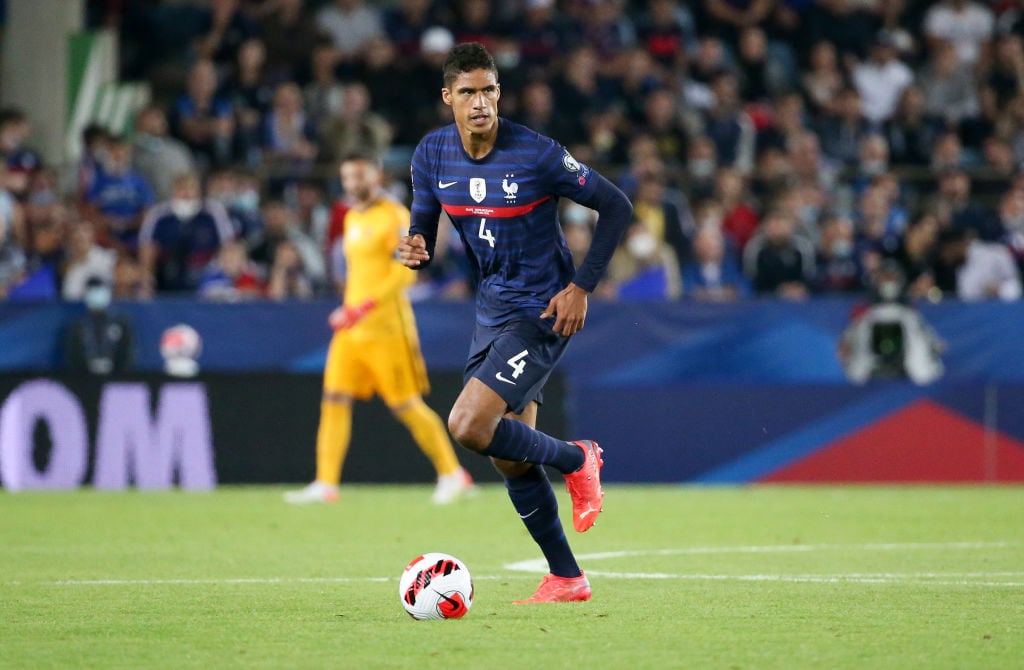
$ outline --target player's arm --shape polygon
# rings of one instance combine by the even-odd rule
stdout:
[[[541,318],[557,317],[552,330],[566,337],[579,331],[584,325],[587,308],[587,297],[596,287],[603,275],[624,233],[632,220],[633,206],[623,192],[597,172],[591,172],[594,187],[571,197],[578,203],[596,210],[599,216],[588,252],[571,283],[551,299]]]
[[[402,237],[397,248],[398,258],[405,266],[415,269],[421,269],[427,266],[432,258],[437,236],[438,224],[441,212],[441,205],[433,193],[430,174],[424,156],[422,143],[415,151],[411,165],[411,176],[413,192],[413,199],[411,211],[411,222],[408,234]]]
[[[374,289],[368,297],[358,305],[343,305],[333,310],[328,320],[330,326],[336,330],[343,330],[353,327],[379,304],[390,299],[415,282],[415,275],[402,263],[397,260],[389,263],[387,272],[375,281]],[[391,256],[397,239],[401,239],[409,224],[409,213],[403,208],[396,208],[395,233],[380,252]]]

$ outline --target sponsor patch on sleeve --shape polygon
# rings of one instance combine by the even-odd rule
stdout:
[[[567,150],[563,155],[562,162],[563,166],[567,171],[575,173],[581,171],[581,166],[579,162],[575,160]]]

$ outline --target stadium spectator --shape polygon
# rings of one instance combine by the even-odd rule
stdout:
[[[485,45],[489,50],[494,50],[505,31],[501,21],[493,14],[490,0],[458,0],[452,4],[454,8],[452,19],[449,24],[456,42],[479,42]]]
[[[26,193],[31,179],[37,171],[44,167],[41,155],[26,144],[31,132],[31,125],[26,113],[16,108],[0,109],[0,155],[6,167],[4,187],[17,197],[22,197]]]
[[[1022,293],[1021,279],[1017,266],[1009,249],[1000,242],[987,242],[977,239],[972,231],[964,227],[953,226],[940,233],[938,259],[935,273],[937,286],[946,293],[965,301],[976,301],[994,299],[1005,301],[1020,300]]]
[[[314,239],[299,229],[294,220],[294,213],[281,200],[272,200],[263,207],[263,216],[265,224],[265,233],[261,242],[251,249],[251,259],[262,267],[269,278],[268,293],[276,292],[282,297],[292,290],[300,290],[307,279],[313,290],[318,290],[327,282],[326,266],[323,252]],[[287,242],[294,253],[287,251],[279,255],[277,247]],[[273,273],[275,266],[282,274],[278,277],[279,281],[275,286]],[[293,258],[294,254],[298,255],[298,263]]]
[[[142,109],[136,117],[131,152],[132,166],[161,200],[170,197],[174,179],[179,173],[194,171],[195,167],[193,156],[188,147],[181,141],[168,135],[168,124],[166,115],[160,107],[149,106]]]
[[[754,164],[756,144],[756,130],[750,117],[743,108],[739,96],[738,81],[733,73],[725,71],[718,74],[711,83],[711,90],[714,96],[715,104],[706,111],[704,118],[704,131],[715,144],[719,165],[733,167],[745,174],[751,171]]]
[[[1008,191],[1003,197],[1000,203],[1000,220],[1005,232],[1003,240],[1015,258],[1020,273],[1024,278],[1024,192],[1017,187]]]
[[[262,164],[269,173],[268,191],[277,194],[309,174],[319,153],[317,132],[313,121],[305,112],[300,88],[294,82],[285,82],[278,85],[274,91],[273,106],[264,118],[262,144]]]
[[[114,266],[113,287],[113,296],[115,300],[142,301],[153,299],[154,294],[153,283],[147,278],[139,261],[135,258],[126,254],[119,254]]]
[[[268,79],[277,81],[298,80],[308,66],[314,46],[317,42],[318,32],[313,16],[304,6],[304,0],[276,0],[272,2],[265,2],[261,7],[263,13],[259,18],[259,32],[266,46],[266,65]]]
[[[734,256],[726,253],[726,241],[720,229],[714,225],[701,225],[693,239],[693,258],[683,265],[681,275],[683,292],[685,297],[701,302],[730,302],[749,297],[751,290],[749,282],[742,272]]]
[[[217,95],[218,79],[216,70],[212,61],[204,59],[196,62],[189,72],[186,92],[178,98],[171,116],[171,125],[174,135],[184,141],[193,153],[199,166],[204,169],[228,164],[232,157],[235,128],[234,111],[229,101]]]
[[[914,80],[914,75],[910,68],[897,57],[895,36],[887,31],[881,31],[874,38],[871,45],[868,59],[853,67],[852,80],[861,97],[863,116],[876,127],[890,118],[895,111],[902,93]]]
[[[779,71],[779,67],[772,62],[769,55],[767,38],[763,29],[757,25],[749,25],[740,32],[736,60],[736,65],[739,71],[740,93],[743,100],[749,103],[758,103],[763,102],[782,89],[785,83]]]
[[[24,254],[19,245],[11,234],[11,227],[6,218],[0,217],[0,299],[6,299],[11,288],[18,285],[23,279],[26,267],[26,260]]]
[[[139,234],[139,257],[146,282],[161,292],[193,292],[197,289],[201,273],[223,243],[234,238],[234,231],[226,210],[216,201],[202,198],[199,180],[195,174],[187,173],[175,178],[172,198],[153,207],[147,214]]]
[[[552,73],[553,66],[564,53],[574,38],[574,27],[555,11],[555,0],[526,0],[522,17],[510,26],[509,35],[518,44],[520,56],[523,65],[527,70],[540,76],[549,77]]]
[[[769,114],[770,119],[758,129],[757,142],[757,149],[759,156],[766,148],[785,149],[791,139],[807,129],[805,114],[805,106],[803,98],[799,93],[792,92],[782,94],[776,97]]]
[[[935,287],[932,269],[935,260],[936,244],[940,230],[939,220],[932,214],[923,214],[909,223],[898,247],[887,256],[899,265],[907,283],[907,296],[911,299],[920,299],[929,296]]]
[[[809,289],[815,274],[815,257],[813,245],[803,237],[795,234],[796,222],[790,214],[782,210],[775,209],[768,212],[763,219],[760,232],[749,242],[744,252],[743,263],[746,276],[750,278],[754,289],[760,295],[772,294],[787,300],[805,300],[809,295]]]
[[[717,154],[715,145],[707,136],[699,135],[690,139],[688,144],[686,164],[684,175],[685,190],[691,201],[697,201],[705,199],[711,196],[715,187],[715,178],[718,168]]]
[[[929,115],[925,93],[921,87],[915,84],[908,87],[904,90],[893,117],[886,123],[883,131],[889,144],[892,163],[911,166],[928,166],[932,161],[932,150],[943,131],[942,118]]]
[[[83,199],[92,186],[97,176],[98,172],[102,170],[102,161],[107,151],[107,142],[110,136],[109,131],[99,123],[90,123],[82,130],[81,155],[79,159],[77,175],[77,195],[79,199]]]
[[[855,255],[854,234],[854,224],[850,218],[840,215],[831,215],[824,218],[821,225],[821,239],[816,252],[816,271],[812,286],[813,292],[819,294],[848,294],[862,292],[865,287],[862,270]]]
[[[697,46],[697,34],[695,20],[687,4],[674,0],[648,0],[647,11],[640,19],[637,26],[638,41],[657,62],[670,72],[683,67],[689,51]]]
[[[686,232],[692,232],[693,228],[692,216],[684,197],[680,192],[669,193],[663,171],[650,171],[641,175],[633,202],[634,206],[634,221],[642,224],[658,243],[667,245],[673,254],[676,268],[680,267],[689,254],[689,242]]]
[[[676,255],[670,246],[661,240],[641,221],[635,221],[626,232],[622,242],[609,263],[607,274],[599,293],[606,296],[613,296],[620,300],[654,300],[677,299],[682,293],[680,270]]]
[[[233,228],[235,237],[244,241],[251,246],[259,242],[263,233],[263,221],[259,207],[260,197],[257,180],[236,169],[221,169],[210,172],[207,181],[207,197],[219,203],[226,209]]]
[[[67,235],[67,254],[64,260],[61,294],[62,298],[67,301],[81,300],[85,293],[87,281],[91,278],[99,278],[108,286],[113,284],[114,270],[117,254],[114,250],[101,247],[96,240],[94,224],[86,219],[71,223]]]
[[[974,74],[970,66],[958,60],[955,48],[950,44],[940,44],[933,49],[930,61],[922,73],[920,79],[920,85],[925,94],[925,112],[930,116],[944,119],[947,128],[958,128],[965,122],[976,120],[980,113],[980,106]]]
[[[995,58],[984,82],[987,88],[993,92],[997,106],[1004,107],[1021,91],[1024,80],[1024,40],[1018,33],[1000,36],[995,47]]]
[[[203,270],[198,282],[198,294],[201,299],[234,302],[259,298],[265,294],[265,286],[259,277],[258,268],[250,260],[244,243],[238,240],[229,240],[222,245],[215,258]]]
[[[304,106],[319,129],[323,128],[330,118],[340,111],[344,94],[344,87],[337,76],[333,46],[322,42],[313,48],[310,60],[310,81],[303,87]]]
[[[297,225],[301,231],[313,239],[320,248],[325,250],[328,248],[327,241],[331,216],[331,209],[327,204],[324,191],[320,181],[313,179],[307,179],[299,182],[296,186],[294,197],[295,201],[293,208],[295,212]]]
[[[805,70],[801,78],[801,88],[809,106],[816,115],[836,113],[836,105],[840,91],[846,86],[846,77],[840,68],[836,49],[834,44],[825,39],[814,44],[810,53],[809,69]]]
[[[266,50],[264,42],[256,38],[251,38],[242,43],[239,48],[230,73],[225,79],[218,94],[231,103],[234,112],[236,125],[235,138],[238,145],[234,150],[237,156],[248,163],[255,164],[260,159],[254,154],[261,148],[261,134],[264,116],[269,112],[274,99],[275,91],[266,69]]]
[[[721,230],[731,243],[732,248],[741,254],[748,243],[758,230],[760,215],[749,192],[747,180],[742,174],[732,168],[723,168],[717,172],[714,196],[722,211]]]
[[[333,0],[321,8],[315,17],[318,30],[330,39],[337,52],[338,62],[346,64],[360,60],[364,54],[364,50],[372,39],[383,35],[380,9],[376,6],[369,6],[362,0]]]
[[[339,157],[358,150],[368,151],[378,156],[383,156],[389,147],[393,134],[393,130],[388,122],[381,116],[372,110],[369,93],[364,83],[354,82],[346,86],[340,112],[329,121],[323,130],[324,160]]]
[[[821,118],[817,130],[820,140],[820,146],[823,153],[830,158],[846,166],[854,165],[857,160],[861,141],[871,130],[872,123],[865,117],[860,94],[856,88],[848,87],[839,92],[832,111]]]
[[[307,299],[313,296],[314,291],[313,282],[308,273],[301,254],[293,242],[286,239],[275,246],[273,261],[271,266],[267,289],[267,296],[274,300]]]
[[[225,66],[232,62],[239,49],[244,42],[257,36],[259,28],[254,18],[247,13],[242,5],[242,0],[210,0],[209,7],[202,11],[199,28],[200,35],[195,44],[195,51],[199,58],[212,60],[220,66]]]
[[[146,211],[155,201],[156,197],[152,189],[140,173],[132,167],[132,146],[124,137],[112,136],[107,143],[107,153],[103,163],[103,169],[98,172],[85,198],[90,216],[99,225],[99,239],[103,242],[133,251],[137,249],[139,227]]]
[[[650,92],[645,99],[643,124],[644,132],[654,140],[658,156],[665,165],[679,165],[686,153],[687,135],[677,103],[677,97],[668,89],[660,88]]]
[[[943,227],[957,227],[971,230],[981,239],[987,241],[996,241],[1002,238],[1004,232],[995,213],[985,205],[971,198],[971,178],[963,168],[953,168],[942,171],[938,179],[938,190],[934,203],[935,210]]]
[[[420,54],[421,37],[428,28],[435,23],[430,0],[400,0],[397,5],[385,8],[382,20],[384,30],[388,39],[395,47],[400,58],[407,61],[416,59]]]
[[[991,58],[991,41],[994,35],[995,25],[995,17],[991,10],[981,3],[968,0],[943,0],[931,7],[926,14],[923,29],[930,46],[933,50],[943,43],[953,44],[960,62],[984,71]]]
[[[726,44],[738,44],[741,31],[748,27],[760,25],[767,20],[774,6],[774,0],[703,0],[704,20],[709,32],[718,35]]]
[[[557,110],[575,110],[570,119],[571,125],[566,136],[558,139],[567,145],[571,145],[585,141],[587,134],[586,122],[589,117],[598,110],[600,100],[607,91],[607,85],[603,86],[598,77],[598,57],[596,51],[589,46],[581,45],[570,52],[567,58],[565,67],[560,74],[555,76],[552,88],[555,96]]]

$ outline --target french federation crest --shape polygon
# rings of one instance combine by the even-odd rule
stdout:
[[[486,198],[486,181],[482,178],[471,178],[469,182],[469,189],[471,197],[475,202],[480,203]]]

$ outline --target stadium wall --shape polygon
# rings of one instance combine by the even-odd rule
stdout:
[[[1024,311],[1014,304],[944,304],[924,306],[924,315],[947,344],[945,378],[925,388],[901,382],[874,382],[859,388],[845,382],[834,348],[854,303],[827,300],[798,305],[764,302],[719,306],[672,303],[593,305],[586,330],[571,347],[540,416],[552,434],[600,439],[608,451],[606,479],[621,482],[1024,482],[1024,356],[1018,334],[1024,331]],[[76,305],[0,304],[0,477],[7,488],[62,487],[83,485],[204,488],[217,483],[304,481],[311,476],[321,370],[329,335],[324,324],[333,302],[221,305],[185,300],[117,305],[137,326],[139,376],[113,381],[60,375],[60,331],[82,308]],[[345,481],[428,481],[430,466],[379,402],[356,411],[355,440],[345,472]],[[429,400],[443,416],[461,387],[461,370],[473,323],[472,305],[459,303],[417,304],[422,343],[435,389]],[[203,335],[202,374],[192,381],[165,377],[157,344],[164,329],[178,323],[190,323]],[[483,458],[463,458],[481,480],[495,478]]]

